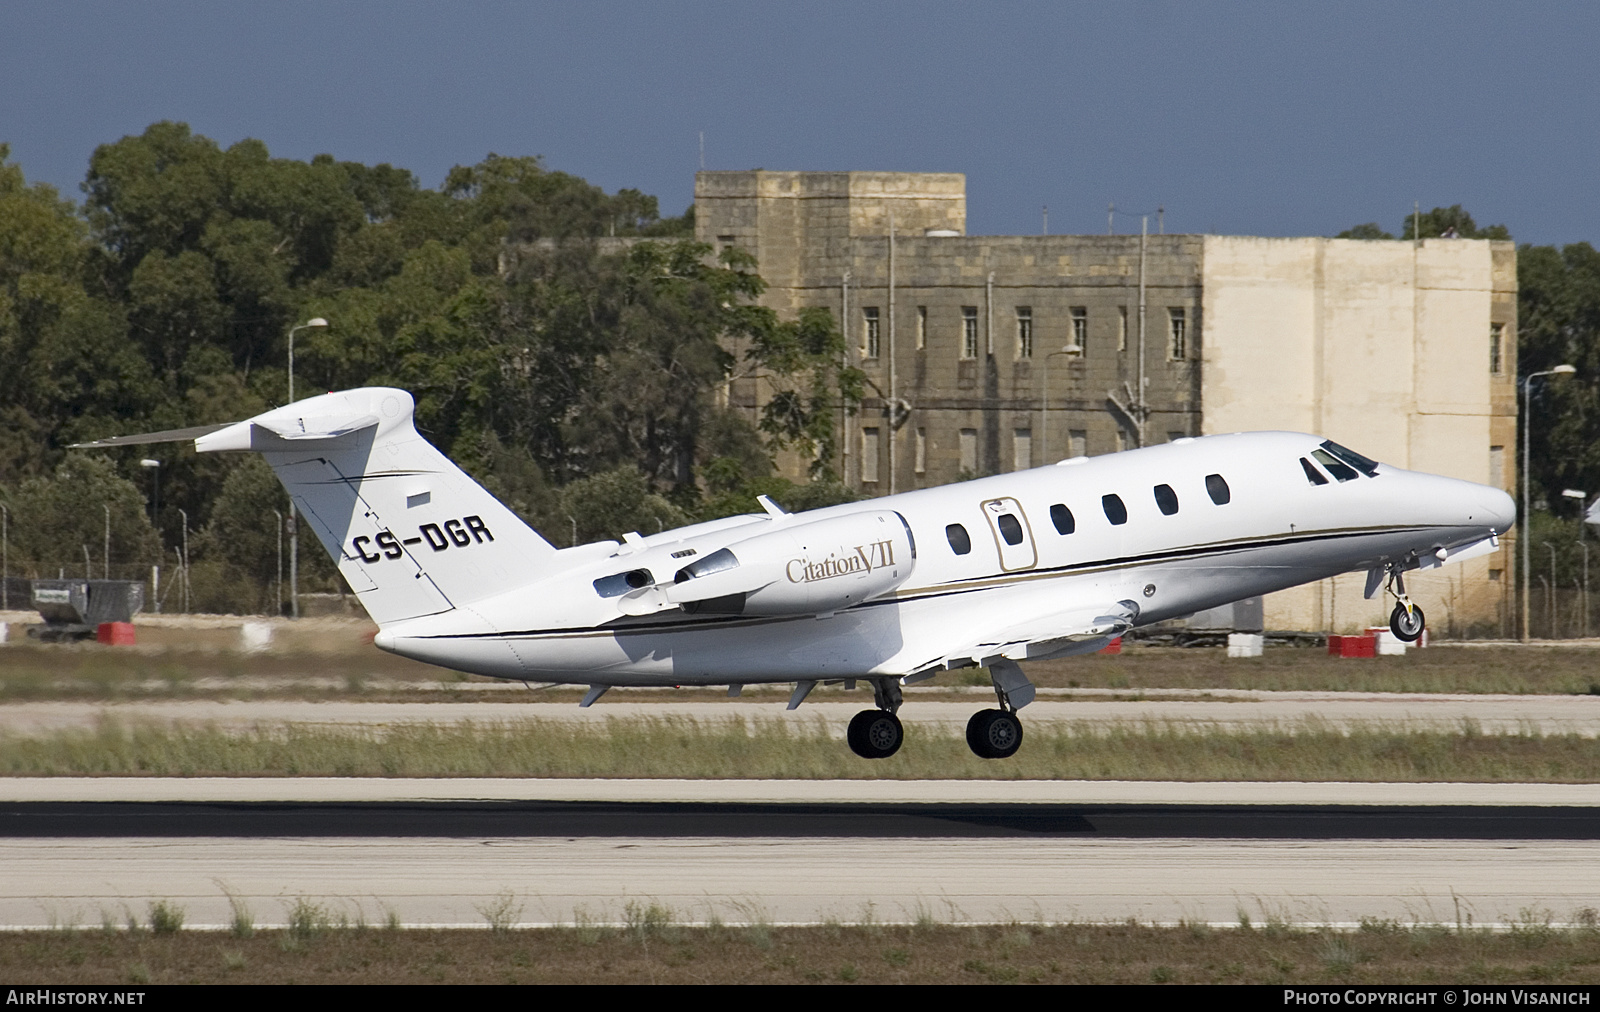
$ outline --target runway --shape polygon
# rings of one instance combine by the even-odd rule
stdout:
[[[225,925],[241,902],[259,924],[282,923],[301,899],[354,922],[482,926],[497,906],[527,924],[626,920],[628,904],[663,904],[684,920],[794,922],[937,919],[943,921],[1238,921],[1349,924],[1368,916],[1405,922],[1503,924],[1547,916],[1564,922],[1600,905],[1600,812],[1591,788],[1545,794],[1551,804],[1512,803],[1512,790],[1485,803],[1383,804],[1381,788],[1402,788],[1415,800],[1484,785],[1264,785],[1276,788],[1341,788],[1350,803],[1301,804],[1206,800],[1215,784],[1142,785],[1148,801],[1062,803],[1046,799],[1072,786],[1012,784],[1013,796],[1033,791],[1036,800],[932,802],[871,799],[880,782],[867,782],[854,801],[752,801],[747,781],[727,790],[735,800],[696,800],[494,799],[419,800],[435,781],[403,784],[410,801],[8,800],[0,803],[0,924],[17,927],[124,922],[160,899],[182,905],[191,925]],[[9,781],[9,795],[86,785],[150,787],[150,781]],[[331,793],[358,794],[361,782],[333,782]],[[850,794],[853,787],[822,784],[817,795]],[[1105,790],[1106,796],[1138,794],[1138,784]],[[647,793],[635,780],[616,793]],[[668,781],[664,795],[690,793]]]

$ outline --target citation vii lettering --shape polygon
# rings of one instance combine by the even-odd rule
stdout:
[[[866,573],[895,564],[892,540],[886,540],[863,546],[857,546],[852,554],[841,556],[831,554],[821,562],[813,562],[805,558],[793,559],[786,565],[786,576],[791,583],[812,583],[843,576]]]

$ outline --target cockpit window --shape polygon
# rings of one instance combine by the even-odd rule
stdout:
[[[1324,485],[1328,484],[1328,479],[1308,460],[1304,457],[1300,457],[1299,461],[1308,480],[1313,485]]]
[[[1231,500],[1231,491],[1225,479],[1219,474],[1206,475],[1205,483],[1208,494],[1215,505],[1227,505]]]
[[[1355,480],[1358,476],[1354,469],[1342,462],[1326,451],[1320,449],[1313,452],[1312,456],[1336,479],[1340,482]]]
[[[1371,477],[1377,476],[1377,462],[1330,440],[1321,444],[1322,449],[1330,453],[1352,467]]]

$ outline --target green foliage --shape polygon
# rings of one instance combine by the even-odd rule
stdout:
[[[0,487],[13,487],[19,543],[33,563],[75,563],[101,513],[64,504],[57,517],[22,530],[53,491],[58,465],[82,459],[65,446],[107,435],[237,420],[286,400],[289,330],[316,315],[332,323],[294,338],[297,393],[388,383],[414,392],[419,430],[558,541],[570,537],[572,516],[582,538],[653,532],[699,516],[753,509],[760,491],[782,501],[832,502],[848,494],[826,481],[799,487],[771,480],[773,453],[790,448],[809,458],[818,479],[833,474],[836,411],[861,399],[861,375],[842,366],[843,339],[830,315],[817,309],[786,323],[755,303],[765,287],[750,256],[693,242],[694,212],[662,219],[655,198],[627,188],[612,194],[532,158],[491,155],[476,165],[455,167],[439,190],[422,189],[411,172],[388,165],[276,158],[256,139],[223,147],[181,123],[160,122],[93,151],[80,209],[47,186],[29,185],[0,145],[0,371]],[[201,607],[237,611],[269,609],[277,570],[276,534],[267,504],[282,497],[260,464],[162,447],[121,449],[94,466],[104,482],[120,473],[130,518],[155,478],[137,463],[143,453],[160,460],[160,509],[153,528],[123,530],[114,516],[113,558],[147,566],[190,530],[193,595]],[[726,407],[728,384],[757,375],[778,394],[759,420]],[[335,573],[309,538],[302,547],[302,583],[332,587]]]
[[[105,570],[105,535],[109,508],[111,567],[113,577],[142,576],[143,570],[158,558],[159,543],[147,517],[144,497],[133,483],[119,476],[114,465],[104,457],[80,454],[61,464],[52,476],[27,479],[9,496],[0,488],[10,513],[10,557],[13,570],[53,577],[61,567],[74,576],[84,575],[84,547],[93,561],[92,575],[98,579]]]
[[[1337,234],[1334,238],[1372,240],[1394,240],[1394,235],[1383,230],[1379,224],[1373,222],[1358,225]]]
[[[648,535],[686,524],[689,518],[681,509],[663,497],[652,492],[644,476],[635,468],[625,467],[573,482],[561,490],[559,509],[569,526],[546,531],[553,537],[570,536],[575,524],[576,545],[605,539],[620,539],[623,534],[633,532]]]
[[[1424,238],[1444,237],[1454,232],[1454,237],[1466,239],[1487,239],[1510,240],[1512,236],[1504,225],[1477,226],[1470,214],[1459,204],[1446,208],[1437,207],[1414,216],[1408,215],[1404,220],[1400,238],[1404,240],[1414,239],[1420,234]]]

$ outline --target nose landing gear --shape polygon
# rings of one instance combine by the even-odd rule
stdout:
[[[1397,602],[1391,613],[1389,622],[1391,631],[1397,638],[1408,643],[1418,641],[1425,630],[1425,616],[1421,608],[1413,603],[1405,591],[1402,574],[1397,567],[1390,570],[1387,590],[1395,596]]]

